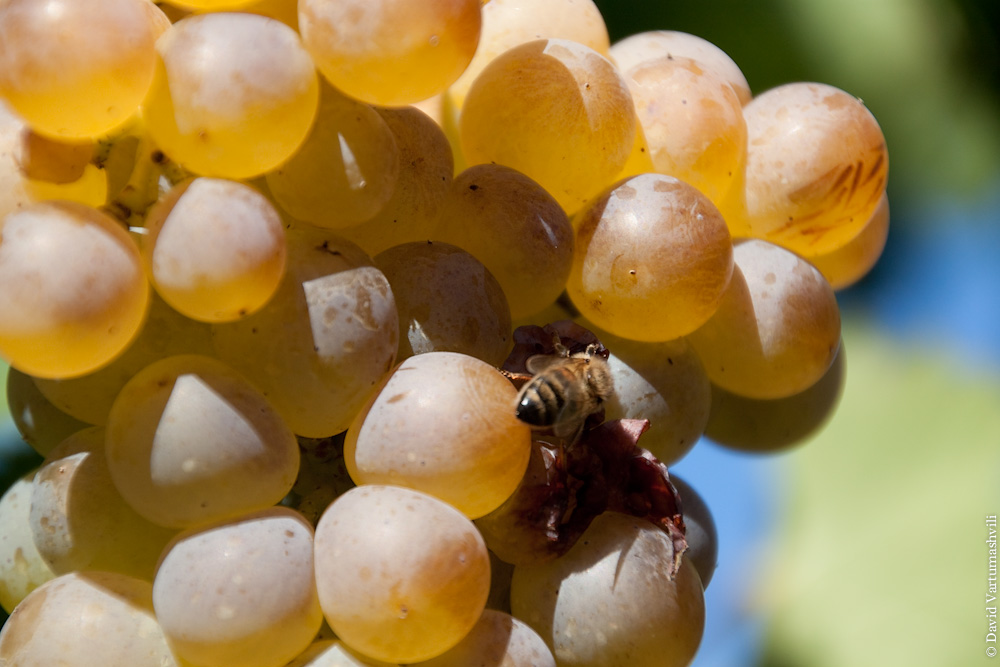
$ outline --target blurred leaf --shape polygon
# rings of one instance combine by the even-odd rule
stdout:
[[[813,442],[789,455],[787,501],[780,534],[768,561],[774,566],[762,578],[753,611],[770,615],[767,653],[763,664],[819,667],[851,665],[904,665],[908,667],[979,664],[985,661],[987,557],[985,516],[1000,512],[1000,378],[971,375],[932,350],[902,348],[900,344],[855,329],[844,332],[851,351],[845,394],[833,422]]]

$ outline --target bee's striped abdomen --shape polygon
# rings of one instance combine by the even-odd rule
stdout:
[[[571,372],[559,368],[559,371],[537,376],[527,383],[522,390],[516,409],[516,415],[520,420],[535,426],[550,426],[557,423],[567,402],[568,390],[574,378]]]

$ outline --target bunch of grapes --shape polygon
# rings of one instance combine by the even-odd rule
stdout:
[[[0,604],[12,614],[0,633],[0,665],[174,665],[258,667],[351,665],[666,666],[690,664],[702,639],[704,595],[717,560],[714,523],[698,492],[667,471],[703,437],[751,451],[780,449],[808,437],[834,409],[845,371],[835,290],[852,283],[875,264],[887,236],[887,148],[878,123],[858,99],[826,84],[792,83],[753,96],[741,70],[721,49],[693,35],[658,30],[610,44],[603,18],[588,0],[88,0],[5,0],[0,6],[0,356],[9,363],[8,402],[20,432],[46,460],[0,499]]]

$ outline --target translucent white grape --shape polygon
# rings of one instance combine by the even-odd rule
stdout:
[[[475,80],[466,97],[459,124],[461,151],[469,165],[493,162],[518,170],[544,187],[568,213],[572,213],[610,184],[626,164],[635,140],[637,123],[632,99],[622,75],[603,55],[584,45],[564,39],[542,39],[521,44],[494,58]]]
[[[393,366],[398,343],[398,316],[389,282],[361,249],[330,231],[303,228],[288,231],[288,270],[276,294],[261,311],[235,322],[215,326],[216,353],[252,380],[278,409],[294,433],[307,437],[325,437],[344,431]]]
[[[817,255],[809,258],[810,262],[821,272],[835,290],[841,290],[854,284],[866,275],[875,265],[884,250],[888,237],[890,216],[888,195],[883,194],[880,202],[871,217],[854,238],[832,252]]]
[[[31,471],[13,483],[0,498],[0,606],[9,613],[33,590],[56,576],[35,547],[30,521],[30,513],[34,471]]]
[[[604,55],[608,55],[609,43],[608,31],[599,9],[591,0],[505,0],[491,0],[482,5],[482,33],[474,57],[462,74],[448,89],[447,94],[449,106],[455,113],[460,112],[465,96],[476,77],[493,59],[507,50],[525,42],[543,38],[557,38],[570,40],[585,45]]]
[[[64,574],[73,571],[96,570],[115,572],[151,581],[159,556],[176,531],[152,523],[138,514],[126,503],[113,484],[105,457],[104,428],[92,427],[71,436],[54,448],[34,477],[30,521],[36,548],[55,573]]]
[[[536,630],[553,652],[560,667],[683,667],[693,659],[703,632],[705,612],[702,586],[695,569],[686,558],[673,576],[674,554],[668,534],[645,520],[610,512],[598,516],[567,555],[546,564],[515,567],[511,593],[512,613]]]
[[[746,186],[747,221],[753,236],[779,244],[807,257],[832,252],[854,238],[876,209],[885,190],[888,174],[888,154],[884,136],[877,121],[861,100],[838,88],[820,83],[797,82],[776,87],[757,96],[744,109],[748,135]]]
[[[427,494],[395,486],[367,485],[350,490],[331,504],[316,526],[316,581],[323,613],[334,632],[343,642],[361,653],[385,661],[410,663],[435,657],[456,645],[473,627],[483,612],[490,585],[489,560],[485,544],[472,522],[452,506]]]
[[[499,164],[481,164],[468,168],[456,176],[441,211],[433,237],[467,250],[487,267],[501,285],[509,303],[512,317],[519,318],[538,312],[554,301],[564,290],[573,257],[574,242],[572,226],[561,206],[541,185],[518,171]]]
[[[840,343],[840,313],[833,290],[817,269],[796,254],[766,241],[752,239],[738,243],[734,250],[735,267],[732,278],[717,310],[707,322],[688,337],[702,361],[710,380],[721,388],[746,398],[765,399],[784,398],[803,391],[821,379],[832,363]]]
[[[333,639],[317,640],[285,667],[397,667],[388,663],[364,657],[352,651],[344,644],[338,640]]]
[[[671,465],[681,459],[695,444],[704,432],[708,420],[711,403],[710,383],[700,360],[688,342],[682,338],[660,343],[646,343],[619,338],[599,331],[594,332],[611,353],[608,360],[614,383],[614,394],[605,404],[605,419],[647,419],[650,423],[649,429],[642,434],[638,444],[650,451],[664,464]]]
[[[297,34],[283,23],[260,15],[231,12],[187,16],[171,26],[156,44],[160,58],[150,93],[143,107],[143,118],[156,145],[172,159],[197,174],[231,178],[246,178],[260,175],[288,159],[306,138],[317,111],[319,92],[316,71]]]
[[[87,138],[100,136],[125,123],[137,110],[152,82],[156,58],[154,45],[166,22],[161,11],[145,0],[11,0],[0,6],[0,93],[35,130],[54,137]]]
[[[123,350],[135,336],[145,317],[150,293],[137,247],[124,229],[110,216],[76,202],[55,201],[31,204],[0,219],[0,355],[26,373],[41,377],[69,377],[84,374],[109,362]]]
[[[414,242],[391,247],[378,255],[373,260],[390,281],[399,315],[401,331],[397,360],[430,351],[452,351],[470,355],[499,367],[509,353],[512,342],[510,310],[504,291],[492,273],[470,253],[446,243]]]
[[[515,416],[516,391],[508,379],[490,365],[471,356],[452,352],[430,352],[406,358],[394,371],[372,402],[360,413],[348,431],[344,448],[345,461],[352,478],[359,484],[392,484],[416,489],[435,496],[451,504],[474,519],[494,510],[512,494],[524,473],[530,452],[530,427]]]
[[[468,667],[474,665],[488,665],[492,667],[556,667],[556,662],[542,638],[525,623],[506,613],[487,609],[473,628],[459,644],[442,655],[427,661],[416,663],[412,667]]]
[[[38,390],[59,409],[86,423],[100,425],[105,424],[113,402],[128,380],[145,367],[162,358],[178,354],[209,354],[212,349],[211,330],[207,324],[194,321],[180,314],[168,305],[154,292],[151,299],[147,317],[137,335],[119,356],[100,368],[84,375],[66,379],[33,378]]]
[[[196,178],[177,185],[149,213],[146,220],[146,234],[143,238],[143,252],[154,287],[171,306],[192,319],[210,322],[234,320],[260,309],[274,294],[284,273],[286,254],[285,236],[280,215],[264,196],[249,186],[231,180],[211,178]]]
[[[75,667],[180,667],[170,649],[153,611],[150,582],[120,574],[101,572],[83,572],[62,575],[37,588],[18,605],[0,631],[0,664],[21,667],[48,667],[71,664]]]
[[[321,88],[321,98],[318,114],[308,137],[291,158],[266,175],[269,189],[283,209],[298,219],[326,228],[337,229],[356,225],[378,214],[394,193],[400,169],[400,152],[393,132],[378,112],[369,105],[350,98],[325,83]]]
[[[278,502],[292,487],[299,467],[299,449],[293,434],[269,402],[246,379],[220,361],[194,354],[169,357],[150,365],[127,383],[112,406],[107,425],[107,461],[115,485],[132,508],[153,522],[169,527],[185,527],[268,507]]]
[[[718,444],[738,451],[760,453],[777,453],[805,443],[820,431],[833,415],[843,393],[846,379],[846,355],[842,341],[835,358],[830,367],[818,381],[804,390],[784,398],[770,399],[756,399],[740,396],[713,385],[710,412],[705,435]]]
[[[611,58],[623,72],[643,63],[665,57],[690,58],[698,62],[700,66],[713,72],[725,80],[734,89],[742,105],[748,103],[752,97],[750,88],[740,68],[721,48],[699,36],[679,31],[657,30],[637,33],[626,37],[612,45],[609,52]]]
[[[445,133],[426,113],[414,107],[375,108],[393,132],[399,152],[399,173],[392,196],[375,216],[356,226],[340,232],[373,255],[400,243],[429,240],[446,195],[452,182],[455,164],[452,148]]]
[[[336,87],[351,96],[372,104],[399,106],[419,101],[441,92],[456,80],[472,59],[480,36],[481,16],[479,0],[342,0],[338,2],[303,0],[299,4],[299,24],[303,40],[324,76]]]
[[[669,175],[644,174],[622,181],[588,204],[574,220],[577,233],[573,264],[566,289],[577,309],[587,320],[617,336],[651,342],[671,340],[689,333],[705,322],[718,307],[732,272],[732,243],[726,223],[713,203],[696,188]]]
[[[0,218],[35,201],[58,199],[75,201],[92,206],[103,205],[107,196],[107,179],[104,173],[90,162],[93,151],[93,142],[75,143],[58,142],[32,132],[22,119],[13,114],[6,103],[0,97]]]
[[[198,665],[240,665],[244,667],[281,667],[304,650],[316,635],[322,620],[315,587],[312,528],[297,512],[284,508],[274,508],[181,533],[165,552],[153,583],[152,598],[156,615],[173,649],[185,660]]]

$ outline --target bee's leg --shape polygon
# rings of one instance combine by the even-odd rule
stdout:
[[[577,443],[582,435],[584,428],[585,420],[574,420],[553,426],[553,433],[558,437],[563,439],[567,448],[571,447]]]

